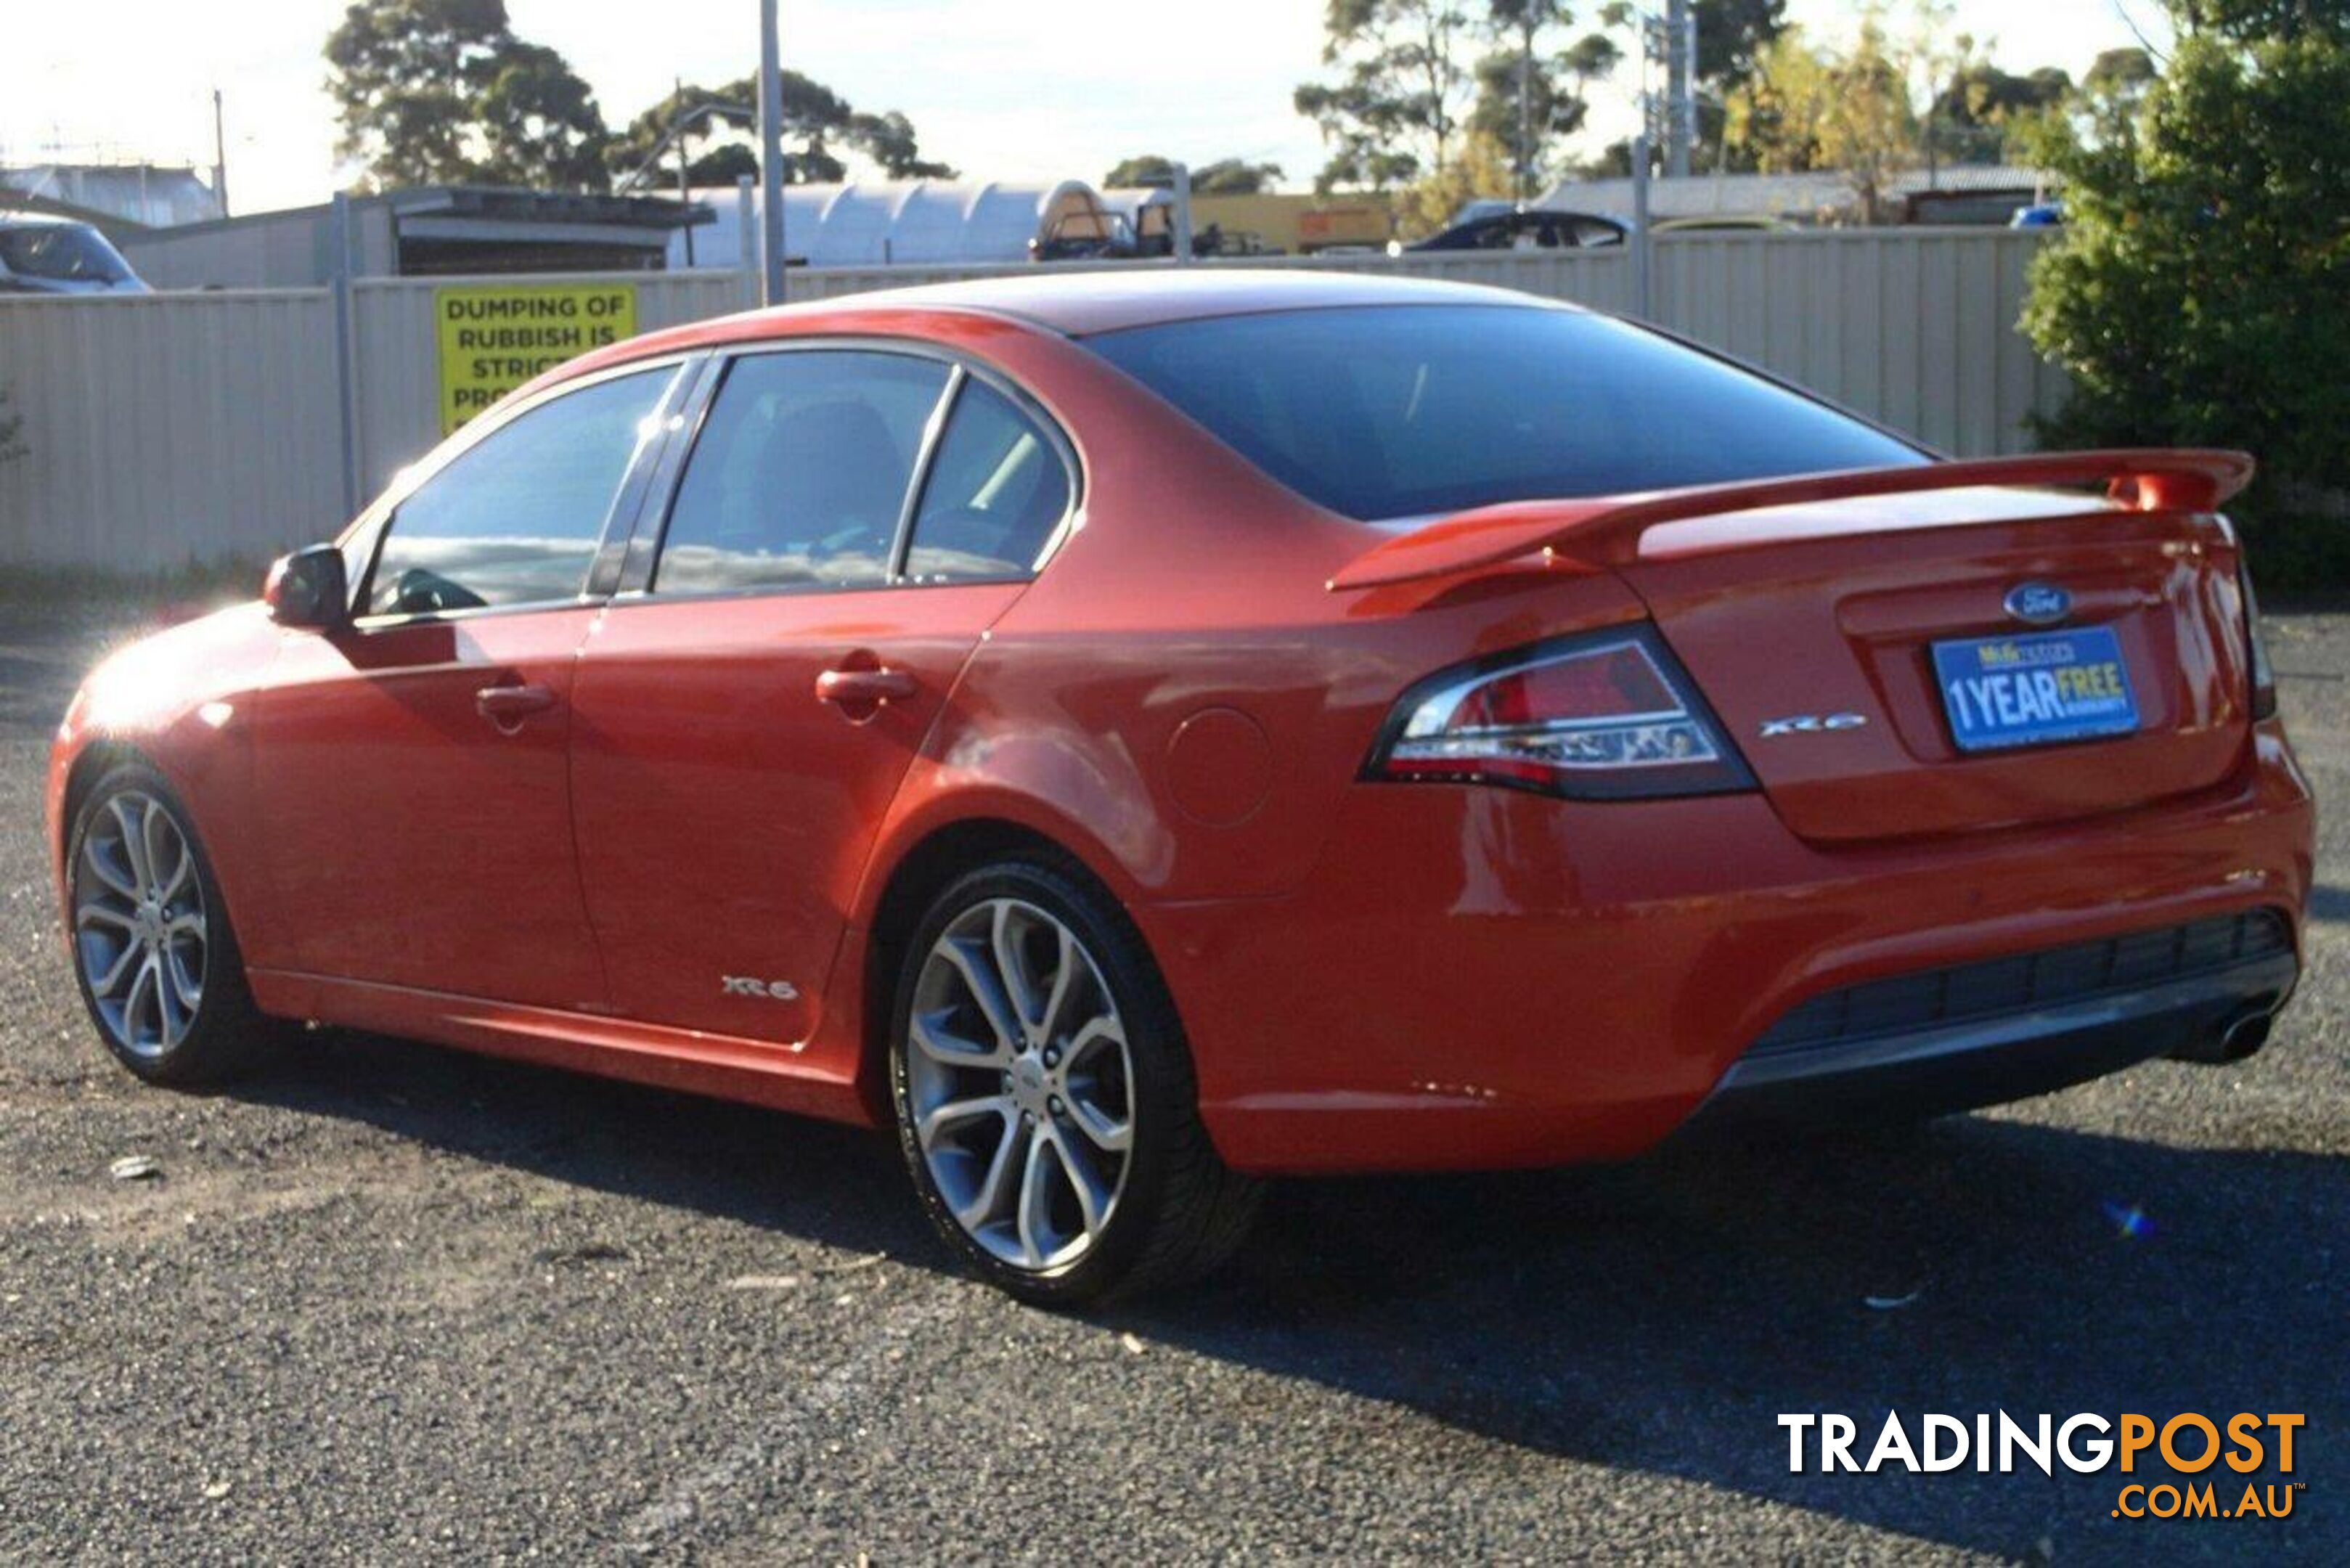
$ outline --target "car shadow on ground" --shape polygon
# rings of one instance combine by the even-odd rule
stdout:
[[[2228,1554],[2345,1561],[2338,1443],[2345,1399],[2341,1238],[2350,1235],[2350,1161],[2315,1155],[2172,1147],[1981,1115],[1918,1127],[1674,1148],[1620,1168],[1503,1176],[1386,1178],[1279,1185],[1246,1252],[1214,1282],[1105,1314],[1107,1325],[1162,1344],[1404,1407],[1494,1444],[1613,1467],[1623,1474],[1627,1529],[1638,1528],[1647,1482],[1675,1477],[2002,1557]],[[937,1270],[951,1264],[917,1214],[888,1137],[758,1110],[369,1037],[326,1034],[239,1097],[369,1124],[446,1152]],[[2114,1520],[2117,1490],[2136,1474],[1791,1475],[1780,1413],[1841,1411],[1860,1424],[1864,1457],[1888,1409],[1901,1411],[1914,1438],[1925,1412],[2047,1414],[2304,1412],[2310,1423],[2295,1456],[2309,1503],[2282,1523]],[[2242,1480],[2225,1469],[2206,1477],[2232,1503]],[[2158,1063],[2145,1075],[2205,1070]]]

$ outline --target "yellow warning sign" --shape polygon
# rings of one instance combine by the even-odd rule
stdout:
[[[452,432],[506,393],[549,369],[593,348],[635,335],[636,286],[625,284],[476,286],[438,288],[434,297],[443,434]]]

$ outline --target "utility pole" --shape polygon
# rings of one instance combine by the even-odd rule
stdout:
[[[1515,196],[1521,204],[1529,199],[1533,182],[1532,69],[1535,28],[1533,10],[1529,7],[1522,20],[1522,48],[1518,63],[1518,121],[1515,165]]]
[[[778,0],[759,0],[761,17],[761,60],[758,100],[761,151],[762,201],[761,207],[762,301],[768,306],[781,305],[785,299],[785,265],[783,193],[782,114]]]
[[[696,264],[693,225],[691,221],[692,202],[686,141],[681,78],[673,78],[673,99],[672,124],[676,131],[675,136],[679,194],[683,216],[687,219],[683,230],[685,265],[690,271]]]
[[[223,217],[229,215],[225,171],[224,102],[223,91],[215,87],[212,93],[215,135],[215,153],[213,191]]]
[[[1666,172],[1672,178],[1688,178],[1691,171],[1691,154],[1695,139],[1696,15],[1692,0],[1667,0],[1663,41],[1666,58]]]
[[[1191,178],[1188,163],[1177,161],[1172,168],[1173,232],[1174,258],[1178,265],[1189,265],[1194,261],[1191,202]]]

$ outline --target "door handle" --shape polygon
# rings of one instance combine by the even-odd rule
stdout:
[[[817,700],[850,710],[870,708],[888,701],[910,700],[919,690],[914,677],[903,671],[882,669],[868,670],[824,670],[816,679],[815,691]]]
[[[486,686],[476,692],[476,708],[484,717],[501,728],[513,728],[530,716],[546,711],[556,705],[556,693],[546,686],[536,684]]]

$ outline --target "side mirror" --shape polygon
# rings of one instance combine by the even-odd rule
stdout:
[[[343,556],[338,545],[321,543],[282,556],[272,565],[262,595],[272,619],[285,627],[333,629],[349,619],[348,587]]]

